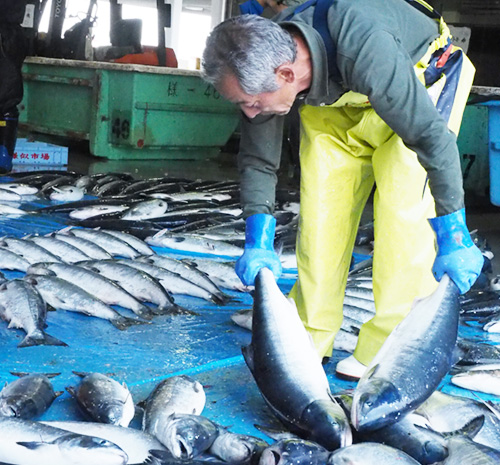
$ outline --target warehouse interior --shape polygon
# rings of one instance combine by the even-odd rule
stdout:
[[[0,177],[0,182],[13,183],[27,175],[57,173],[77,178],[125,174],[137,181],[170,178],[183,183],[238,183],[237,155],[240,141],[239,110],[200,78],[200,58],[207,34],[222,20],[239,14],[239,0],[29,0],[25,26],[31,50],[23,65],[24,97],[20,105],[18,137],[12,174]],[[3,321],[0,325],[0,349],[3,355],[0,380],[7,385],[28,373],[48,374],[57,394],[50,406],[35,419],[47,421],[89,421],[71,391],[80,383],[82,374],[102,373],[126,385],[136,406],[129,428],[141,431],[144,404],[161,382],[183,375],[200,382],[207,398],[202,414],[216,424],[220,430],[255,437],[272,444],[281,439],[272,435],[271,428],[282,431],[283,426],[261,395],[240,349],[251,343],[251,332],[233,321],[236,312],[252,309],[254,293],[223,289],[229,300],[222,304],[190,295],[175,295],[175,303],[190,312],[176,315],[156,315],[153,320],[121,331],[107,321],[70,311],[48,311],[46,332],[68,346],[43,345],[19,348],[26,334]],[[493,305],[498,313],[500,271],[500,20],[500,3],[495,0],[436,0],[432,3],[452,28],[455,43],[465,49],[477,70],[457,141],[461,159],[467,224],[487,260],[477,291],[496,295]],[[68,210],[46,209],[64,204],[36,194],[17,206],[30,214],[0,218],[0,238],[50,235],[76,224],[69,219]],[[298,203],[300,184],[299,126],[293,119],[285,129],[277,187]],[[334,351],[331,358],[323,362],[332,394],[353,393],[357,382],[336,377],[335,364],[350,353],[345,347]],[[453,384],[451,370],[438,386],[442,393],[497,404],[500,393],[462,388]],[[484,331],[476,320],[461,324],[458,337],[477,343],[485,343],[498,350],[500,334]],[[155,254],[181,259],[209,258],[234,264],[237,257],[150,245]],[[207,449],[189,460],[173,460],[170,452],[147,463],[171,465],[185,463],[219,463]],[[277,283],[286,296],[298,278],[296,265],[286,268]],[[368,263],[373,250],[373,242],[356,243],[352,263]],[[373,192],[364,210],[360,226],[373,224]],[[1,269],[8,281],[23,278],[25,271]],[[111,305],[129,318],[136,318],[130,310]],[[273,12],[266,6],[263,16],[272,17]],[[87,192],[83,200],[98,198]],[[232,202],[238,203],[238,194],[233,194]],[[285,462],[278,463],[320,463],[324,462]]]

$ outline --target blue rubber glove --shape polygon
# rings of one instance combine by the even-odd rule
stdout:
[[[276,220],[272,215],[266,214],[254,214],[247,218],[245,236],[246,236],[244,254],[236,261],[235,270],[237,275],[246,286],[254,285],[255,278],[259,270],[264,267],[270,268],[277,280],[281,274],[282,268],[279,257],[274,249],[274,240]]]
[[[459,289],[461,294],[466,293],[474,283],[481,272],[484,260],[484,258],[477,246],[473,243],[465,222],[465,208],[447,215],[428,220],[436,234],[438,251],[432,270],[437,281],[440,281],[444,273],[447,273]]]
[[[254,14],[259,16],[263,13],[264,9],[264,7],[256,0],[248,0],[243,3],[239,5],[240,10],[241,14]]]

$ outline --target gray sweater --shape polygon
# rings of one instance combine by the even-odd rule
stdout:
[[[341,78],[341,83],[329,78],[326,49],[322,38],[312,26],[314,6],[310,6],[287,21],[280,21],[288,17],[293,9],[287,9],[274,19],[291,32],[300,32],[309,47],[312,59],[313,75],[311,86],[305,94],[299,96],[305,104],[316,106],[332,104],[344,93],[351,90],[367,96],[374,110],[402,139],[406,145],[417,153],[418,160],[427,172],[438,216],[453,212],[464,207],[461,167],[455,134],[448,129],[446,121],[438,113],[421,82],[417,79],[413,67],[425,53],[429,45],[440,35],[438,23],[403,0],[334,0],[328,12],[328,27],[336,49],[336,62]],[[259,116],[251,120],[242,115],[240,150],[238,161],[241,184],[241,200],[245,217],[255,213],[274,213],[276,174],[280,162],[283,124],[283,116]]]

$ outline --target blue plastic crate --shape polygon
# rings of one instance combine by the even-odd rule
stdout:
[[[66,147],[56,145],[38,141],[28,141],[27,139],[19,138],[18,137],[13,158],[13,164],[48,165],[67,165],[68,161],[68,148]]]
[[[500,207],[500,100],[493,100],[484,103],[484,105],[488,106],[489,114],[488,119],[489,141],[489,153],[490,175],[490,199],[493,204]]]

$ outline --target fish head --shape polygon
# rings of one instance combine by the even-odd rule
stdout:
[[[37,415],[39,409],[36,404],[34,400],[27,397],[23,395],[11,395],[0,402],[0,416],[23,418],[24,419],[30,419]]]
[[[344,411],[338,403],[332,399],[326,400],[317,400],[311,403],[304,411],[301,418],[301,423],[306,426],[307,430],[310,431],[308,438],[316,442],[330,451],[352,444],[352,434],[348,419]]]
[[[182,414],[174,414],[171,417],[165,429],[165,433],[162,441],[176,459],[189,460],[199,455],[205,451],[211,446],[219,432],[217,426],[208,419],[198,415]]]
[[[445,440],[438,438],[436,433],[436,440],[429,440],[424,442],[422,446],[422,451],[421,456],[419,461],[423,461],[425,458],[426,463],[433,463],[440,462],[444,461],[447,457],[449,453],[447,448],[445,444]]]
[[[237,434],[226,432],[219,434],[209,450],[216,455],[231,463],[248,463],[252,457],[253,451],[252,443],[247,443],[244,437]]]
[[[314,442],[301,439],[289,438],[291,439],[283,439],[276,442],[270,446],[264,449],[260,457],[259,465],[318,465],[326,463],[329,453],[325,448]]]
[[[109,424],[127,427],[131,420],[133,416],[133,411],[132,413],[132,417],[130,417],[129,412],[126,411],[125,407],[126,405],[122,402],[111,402],[107,404],[105,414],[102,416],[104,417],[103,422]]]
[[[112,442],[101,438],[70,433],[57,438],[53,443],[58,446],[60,452],[62,457],[67,457],[67,462],[76,465],[87,465],[90,463],[98,463],[101,465],[124,465],[128,463],[128,455],[118,446]]]
[[[398,389],[388,380],[381,378],[371,378],[359,383],[354,393],[351,414],[351,421],[356,430],[362,432],[375,430],[387,425],[395,423],[401,415],[401,395]]]
[[[30,275],[43,275],[54,276],[57,274],[56,273],[48,268],[48,264],[46,263],[36,263],[30,265],[27,270],[27,274]]]
[[[3,399],[0,403],[0,415],[7,417],[17,417],[22,402],[22,398],[19,396],[10,396]]]

